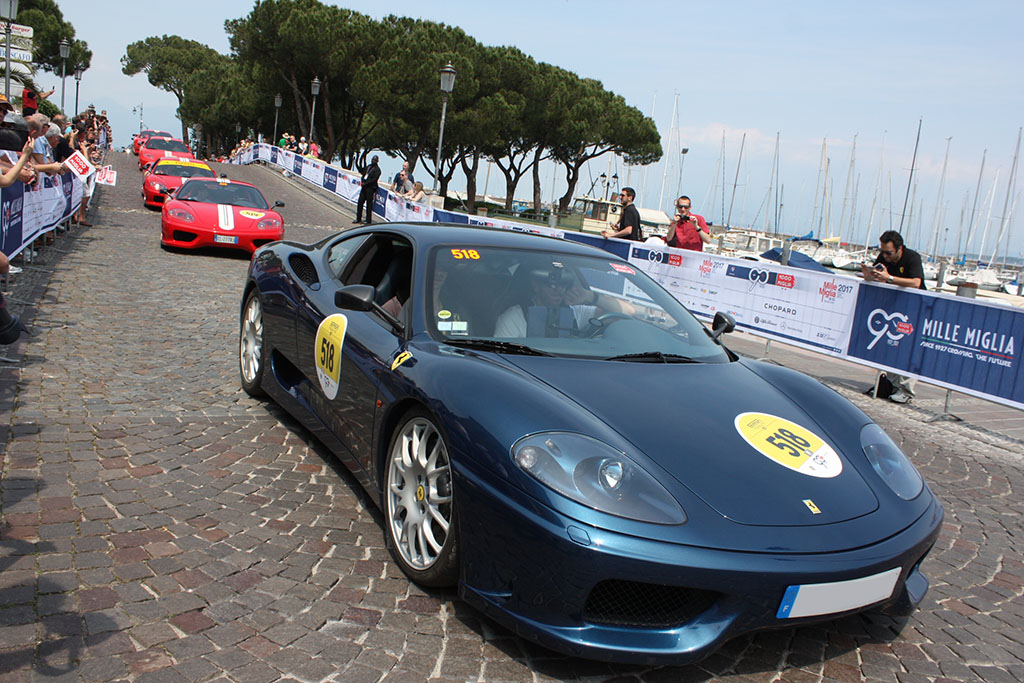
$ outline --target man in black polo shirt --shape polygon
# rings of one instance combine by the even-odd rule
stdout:
[[[862,264],[862,275],[866,281],[882,282],[903,287],[926,289],[921,254],[904,246],[903,239],[899,232],[889,230],[880,235],[880,252],[873,265]],[[888,398],[896,403],[908,403],[914,396],[916,379],[899,375],[888,375],[895,391]]]
[[[620,193],[620,202],[623,208],[620,214],[620,218],[614,231],[608,230],[602,231],[602,235],[606,238],[615,237],[637,241],[643,241],[639,212],[634,204],[635,192],[632,187],[624,187]]]

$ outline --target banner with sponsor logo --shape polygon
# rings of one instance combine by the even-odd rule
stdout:
[[[30,188],[19,182],[0,190],[0,248],[9,257],[14,257],[41,235],[53,229],[77,210],[83,195],[83,185],[71,172],[60,175],[41,174],[38,181]]]
[[[850,338],[851,322],[860,282],[848,277],[760,262],[725,257],[663,246],[632,243],[628,260],[655,279],[696,315],[709,319],[719,310],[732,314],[738,326],[753,333],[834,355],[844,355]]]
[[[851,359],[975,395],[1024,408],[1024,377],[1020,365],[1020,354],[1024,338],[1024,311],[1007,306],[890,286],[864,284],[858,299],[848,353]]]

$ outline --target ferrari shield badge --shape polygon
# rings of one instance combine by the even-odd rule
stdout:
[[[342,314],[334,314],[325,318],[320,324],[316,333],[314,354],[316,362],[316,372],[322,389],[326,397],[333,400],[337,396],[339,385],[341,355],[347,327],[347,317]]]
[[[734,423],[738,432],[750,446],[766,457],[787,468],[805,475],[821,478],[832,478],[842,473],[842,462],[835,450],[816,434],[803,427],[783,418],[763,413],[748,412],[736,416]]]

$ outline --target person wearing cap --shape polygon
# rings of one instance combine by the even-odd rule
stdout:
[[[46,99],[55,92],[55,87],[44,93],[39,93],[27,86],[23,89],[22,96],[22,115],[27,118],[32,115],[37,113],[38,109],[38,100]]]
[[[6,96],[0,93],[0,111],[9,112],[13,112],[15,111],[13,106],[8,100]]]
[[[33,152],[34,167],[38,173],[59,174],[67,170],[63,161],[55,161],[54,149],[62,138],[59,127],[52,123],[48,123],[43,133],[35,141]],[[43,147],[39,147],[41,140]]]

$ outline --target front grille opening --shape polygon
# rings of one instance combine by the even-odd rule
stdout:
[[[621,580],[607,580],[598,583],[592,590],[585,605],[583,619],[589,623],[621,626],[651,628],[669,628],[681,626],[691,621],[711,607],[721,594],[716,592],[684,587],[668,586]]]
[[[319,281],[318,275],[314,264],[307,256],[299,254],[292,254],[289,258],[289,264],[296,275],[301,281],[308,285],[313,285]]]
[[[192,241],[197,238],[197,234],[195,233],[179,230],[174,230],[172,234],[173,241],[188,242]]]

